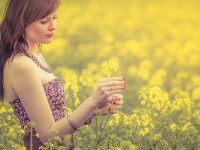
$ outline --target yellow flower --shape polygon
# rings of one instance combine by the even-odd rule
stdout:
[[[25,134],[25,131],[22,129],[19,131],[23,134]]]
[[[10,108],[9,107],[8,112],[12,113],[14,111],[12,110],[14,109]]]
[[[23,146],[24,147],[17,148],[17,150],[25,150],[27,149]]]
[[[133,122],[131,122],[130,117],[129,117],[125,115],[124,116],[123,124],[125,125],[129,125]]]
[[[39,138],[39,133],[34,134],[37,135],[35,136]]]
[[[15,131],[14,130],[11,126],[9,129],[9,134],[11,134]]]
[[[149,128],[145,128],[141,130],[140,130],[139,134],[142,136],[144,136],[149,133]]]
[[[50,147],[53,148],[55,146],[51,143],[50,142]]]
[[[147,113],[145,113],[141,115],[141,118],[142,124],[144,127],[148,125],[149,125],[149,124],[151,120]]]
[[[67,114],[71,114],[72,113],[72,109],[68,107],[65,107],[66,111]]]
[[[152,114],[157,117],[159,115],[156,113]]]
[[[138,126],[142,125],[141,124],[141,121],[138,117],[136,120]]]
[[[162,137],[162,135],[160,134],[154,134],[153,137],[154,140],[156,141],[161,139]]]
[[[115,125],[118,125],[120,121],[120,117],[121,118],[119,114],[114,114],[113,117],[114,115],[114,120],[113,120]]]
[[[76,97],[74,104],[74,106],[78,106],[80,104],[80,100],[77,98]]]
[[[7,117],[7,120],[11,120],[11,116],[9,114]]]
[[[3,113],[7,112],[6,111],[6,110],[3,106],[0,110],[0,114]]]
[[[178,128],[178,125],[174,123],[173,122],[170,126],[170,130],[173,132],[176,132]]]
[[[141,105],[144,105],[145,104],[145,100],[142,100],[141,103]]]
[[[113,126],[114,125],[113,120],[109,120],[108,122],[108,126]]]
[[[133,114],[131,114],[130,118],[131,120],[137,118],[137,116],[134,112]]]
[[[181,128],[181,130],[182,132],[187,131],[190,125],[190,123],[188,123],[184,124]]]
[[[119,67],[119,63],[117,58],[113,58],[107,61],[104,61],[101,66],[102,68],[102,70],[103,74],[107,76],[107,77],[116,76],[116,72]]]

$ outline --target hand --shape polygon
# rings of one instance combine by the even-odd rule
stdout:
[[[105,78],[100,80],[97,85],[96,89],[92,95],[91,98],[91,99],[96,102],[95,103],[97,107],[103,104],[104,104],[105,101],[108,100],[109,97],[111,97],[111,95],[116,94],[125,90],[126,88],[126,82],[124,77],[112,77],[110,78]]]
[[[119,112],[117,111],[122,109],[123,101],[123,95],[118,94],[114,94],[112,95],[102,104],[97,108],[100,110],[100,114],[103,115],[113,114]]]

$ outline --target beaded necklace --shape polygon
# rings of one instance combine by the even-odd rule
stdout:
[[[42,64],[37,57],[30,53],[29,52],[29,56],[28,57],[33,60],[33,61],[37,66],[43,70],[48,73],[52,73],[51,70],[47,64],[45,63],[43,59],[42,56],[40,56],[43,62],[44,63],[46,64],[44,65]]]

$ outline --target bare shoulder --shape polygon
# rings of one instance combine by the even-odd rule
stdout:
[[[4,70],[5,76],[9,76],[9,77],[14,79],[15,78],[22,77],[26,75],[26,76],[33,73],[36,74],[37,74],[37,70],[36,66],[32,60],[26,56],[24,55],[16,55],[11,61],[11,59],[6,62]]]
[[[22,73],[23,72],[31,71],[29,70],[35,69],[35,67],[34,63],[31,59],[24,55],[17,55],[15,56],[14,56],[12,60],[10,59],[6,62],[5,66],[5,70],[6,70],[10,71],[8,72],[14,74],[20,72]]]
[[[32,67],[34,66],[32,61],[31,59],[24,55],[18,55],[14,56],[11,60],[11,58],[7,61],[6,66],[9,68],[13,69],[17,68],[18,69],[22,69],[28,67]]]
[[[3,81],[5,93],[9,101],[17,98],[16,88],[20,88],[20,86],[24,86],[24,84],[31,84],[32,80],[34,83],[33,79],[40,81],[40,76],[37,70],[37,68],[33,61],[29,58],[27,56],[21,55],[16,55],[11,61],[11,59],[6,62],[5,64],[3,73],[4,75]]]

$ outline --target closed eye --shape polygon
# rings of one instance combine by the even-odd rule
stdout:
[[[42,24],[45,24],[49,21],[41,21]]]

